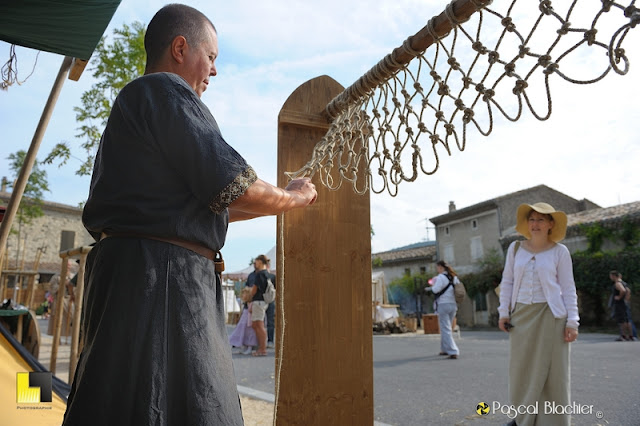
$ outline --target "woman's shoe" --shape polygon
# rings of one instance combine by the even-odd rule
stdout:
[[[439,355],[442,356],[446,356],[449,354],[445,352],[440,352]]]
[[[458,355],[452,354],[454,355],[450,355],[449,354],[448,359],[458,359]]]

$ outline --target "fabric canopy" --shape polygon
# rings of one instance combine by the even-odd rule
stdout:
[[[88,60],[93,52],[121,1],[121,0],[12,0],[0,2],[0,39],[9,43],[77,58]]]

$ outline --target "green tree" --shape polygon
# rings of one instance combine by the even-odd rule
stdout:
[[[88,176],[92,171],[96,151],[114,101],[118,93],[127,83],[143,74],[146,60],[146,54],[144,48],[144,38],[146,27],[141,23],[137,21],[130,25],[124,24],[122,28],[113,30],[113,39],[102,38],[97,46],[91,61],[93,76],[97,81],[88,91],[83,93],[81,100],[82,106],[74,108],[77,122],[81,124],[75,137],[81,141],[79,147],[84,153],[82,159],[72,155],[72,150],[68,142],[63,141],[57,144],[48,155],[43,162],[47,164],[58,162],[59,167],[66,164],[72,156],[82,162],[75,174]]]
[[[16,214],[17,222],[19,225],[31,223],[32,219],[43,216],[44,212],[42,208],[43,204],[43,196],[45,191],[49,191],[47,172],[40,167],[40,163],[36,160],[33,166],[24,191],[22,199]],[[13,174],[13,182],[17,179],[25,159],[27,153],[23,150],[10,154],[7,158],[9,161],[9,167]],[[13,183],[9,183],[9,187],[13,187]]]
[[[27,181],[23,195],[16,214],[16,219],[12,224],[11,233],[17,234],[18,244],[16,248],[16,267],[18,264],[18,257],[20,253],[20,246],[22,239],[21,231],[23,225],[29,224],[33,219],[44,215],[43,207],[43,196],[45,191],[48,193],[49,189],[46,171],[40,167],[40,163],[36,160],[33,165],[31,173]],[[13,188],[14,183],[18,176],[25,160],[26,154],[25,150],[21,150],[8,156],[9,163],[9,167],[13,174],[13,180],[7,183]],[[17,231],[14,227],[17,222]]]

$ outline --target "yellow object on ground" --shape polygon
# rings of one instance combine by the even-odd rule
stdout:
[[[67,385],[57,379],[33,358],[1,324],[0,326],[0,408],[1,418],[0,423],[13,426],[58,426],[62,424],[64,413],[66,409],[66,397],[69,389],[64,389]]]

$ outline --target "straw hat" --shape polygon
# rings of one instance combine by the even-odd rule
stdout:
[[[544,214],[548,214],[552,216],[554,220],[554,224],[549,237],[553,242],[559,242],[565,238],[567,226],[567,217],[565,213],[561,211],[557,211],[550,205],[543,202],[531,204],[521,204],[517,210],[517,220],[516,231],[517,231],[528,239],[530,239],[531,235],[529,231],[527,222],[530,211],[534,210],[539,213]]]

